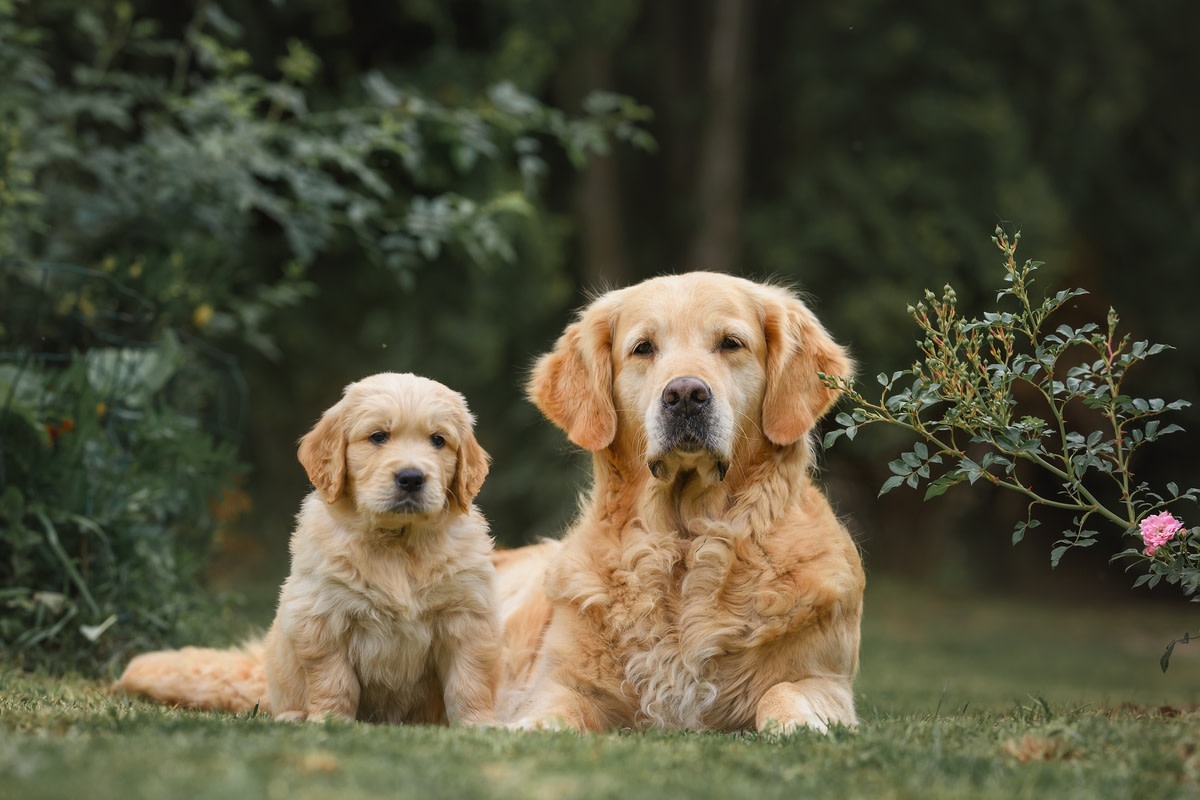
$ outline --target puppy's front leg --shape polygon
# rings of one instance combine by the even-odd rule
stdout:
[[[445,640],[439,649],[437,666],[442,686],[447,718],[451,724],[494,724],[496,720],[494,711],[495,697],[500,675],[500,628],[493,614],[476,617],[463,614],[443,627]]]
[[[353,720],[357,719],[361,687],[346,650],[339,650],[318,658],[305,659],[304,667],[308,697],[307,718],[311,721],[318,721],[330,716]]]

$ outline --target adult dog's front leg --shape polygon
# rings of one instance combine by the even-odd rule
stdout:
[[[806,726],[824,733],[833,725],[852,727],[857,724],[852,687],[848,678],[834,678],[814,677],[792,682],[781,682],[771,687],[758,702],[756,713],[756,727],[760,732],[769,730],[790,733]]]
[[[557,608],[546,632],[542,651],[521,700],[509,718],[508,727],[523,730],[550,730],[603,731],[634,724],[634,708],[631,699],[623,694],[619,676],[624,673],[615,662],[598,663],[596,653],[603,648],[592,648],[590,653],[577,643],[588,641],[591,635],[574,609]]]
[[[546,730],[605,731],[613,726],[602,705],[579,691],[548,681],[536,684],[536,697],[508,727],[515,730]]]

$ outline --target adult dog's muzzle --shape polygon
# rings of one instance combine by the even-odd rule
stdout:
[[[715,461],[718,480],[723,480],[728,464],[717,452],[715,429],[713,393],[710,385],[696,376],[675,377],[668,382],[661,393],[658,411],[658,440],[655,444],[657,454],[649,459],[648,468],[657,479],[668,479],[670,473],[664,459],[671,454],[698,455],[710,453]]]

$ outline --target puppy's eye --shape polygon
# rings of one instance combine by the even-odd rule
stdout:
[[[430,436],[430,442],[435,449],[441,449],[446,443],[445,437],[439,434],[434,434]]]
[[[741,341],[735,337],[731,336],[725,336],[720,343],[720,349],[726,351],[730,351],[742,349],[743,345]]]
[[[652,355],[654,351],[654,346],[652,342],[648,340],[642,340],[636,344],[632,351],[633,355],[644,356]]]
[[[380,430],[374,432],[368,437],[371,442],[378,445],[386,443],[389,438],[389,432]]]

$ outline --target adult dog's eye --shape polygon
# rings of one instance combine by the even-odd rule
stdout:
[[[445,437],[439,434],[434,434],[430,436],[430,442],[435,449],[441,449],[446,443]]]
[[[654,351],[654,346],[652,342],[648,340],[642,340],[633,348],[632,352],[634,355],[645,356],[652,355]]]
[[[722,339],[719,349],[729,351],[742,349],[743,345],[740,340],[732,336],[727,336]]]
[[[370,441],[378,445],[386,443],[389,438],[389,432],[380,430],[374,432],[368,437]]]

